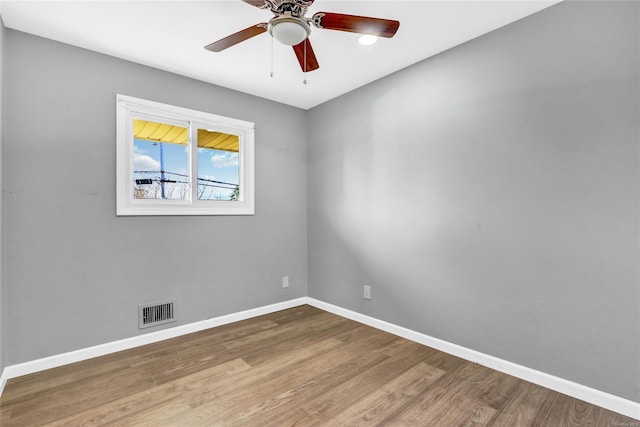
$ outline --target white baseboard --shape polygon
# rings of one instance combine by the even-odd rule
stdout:
[[[1,395],[7,380],[13,378],[68,364],[133,348],[223,325],[247,319],[306,304],[307,297],[299,298],[226,315],[141,335],[73,351],[27,362],[5,367],[0,378],[0,395]]]
[[[8,379],[7,377],[7,373],[6,369],[7,368],[3,369],[1,374],[0,375],[0,396],[1,396],[5,386]]]
[[[590,403],[635,419],[640,420],[640,403],[604,392],[564,379],[467,348],[402,327],[368,316],[308,297],[306,303],[312,306],[393,334],[424,345],[498,371],[561,393]]]
[[[302,297],[296,299],[218,317],[125,339],[6,367],[0,376],[0,396],[8,379],[136,347],[239,321],[306,304],[393,334],[498,371],[550,389],[627,416],[640,421],[640,403],[635,402],[517,364],[417,332],[403,327],[308,297]]]

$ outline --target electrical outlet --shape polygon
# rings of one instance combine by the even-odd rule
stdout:
[[[282,287],[284,288],[288,288],[289,286],[289,277],[287,276],[283,276],[282,279]]]
[[[369,285],[364,285],[364,298],[370,300],[371,298],[371,286]]]

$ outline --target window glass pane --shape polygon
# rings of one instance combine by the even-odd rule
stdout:
[[[198,189],[197,196],[199,200],[220,200],[231,201],[238,200],[240,191],[239,184],[239,136],[208,130],[198,129],[197,171]]]
[[[135,199],[162,199],[185,200],[189,198],[188,161],[188,128],[142,120],[134,120],[134,143],[133,147],[134,179],[134,190],[133,194]]]

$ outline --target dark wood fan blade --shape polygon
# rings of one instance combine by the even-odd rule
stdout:
[[[389,38],[394,36],[400,25],[399,21],[375,18],[326,12],[318,12],[313,15],[313,24],[319,28],[342,31],[374,35]]]
[[[215,52],[219,52],[246,40],[263,33],[267,31],[267,23],[261,23],[245,29],[205,46],[205,49]]]
[[[270,7],[268,3],[264,0],[241,0],[244,1],[246,3],[259,8],[264,9],[270,9]]]
[[[319,65],[309,39],[305,39],[305,40],[297,45],[293,46],[293,49],[299,62],[303,72],[309,72],[318,69]]]

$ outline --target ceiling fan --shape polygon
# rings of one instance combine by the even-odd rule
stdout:
[[[399,21],[327,12],[318,12],[309,18],[304,16],[307,10],[315,0],[241,0],[258,8],[270,10],[275,16],[267,22],[259,23],[214,42],[204,47],[209,51],[218,52],[263,33],[268,31],[271,36],[283,44],[292,46],[303,72],[311,71],[320,68],[308,38],[311,32],[311,25],[317,28],[357,33],[389,38],[393,37],[399,28]]]

